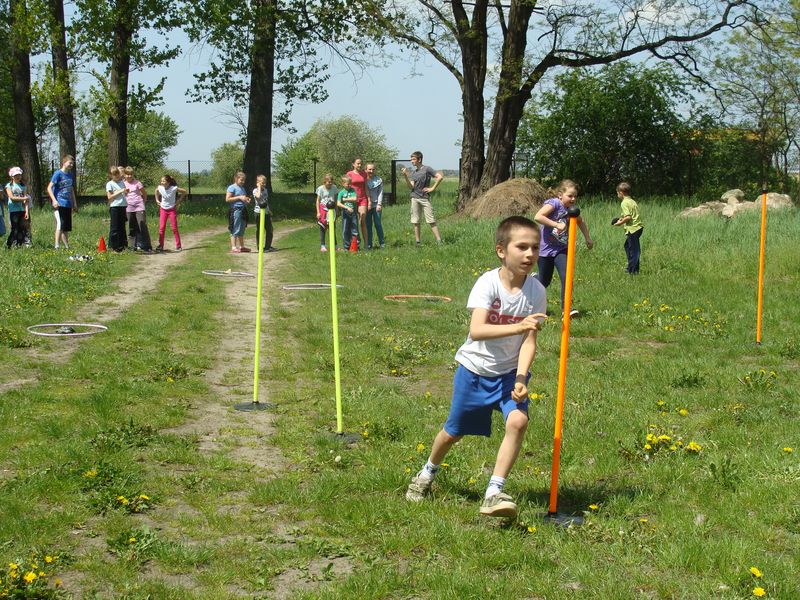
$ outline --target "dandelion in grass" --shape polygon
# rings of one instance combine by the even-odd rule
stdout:
[[[34,573],[29,571],[25,574],[23,578],[28,584],[32,583],[37,579],[37,575]]]
[[[411,472],[411,468],[406,466],[405,471],[406,474],[410,474]]]
[[[475,485],[477,482],[477,481],[474,477],[470,477],[469,481],[468,479],[468,484],[471,486]]]
[[[534,526],[528,526],[527,529],[528,533],[535,533],[537,530],[538,529]]]
[[[588,507],[590,511],[598,511],[599,509],[599,505],[597,504],[590,504]]]
[[[793,452],[793,448],[788,446],[783,448],[783,452],[787,454],[791,454]]]
[[[44,557],[45,563],[49,564],[53,562],[54,562],[55,558],[53,556],[47,555]]]
[[[682,408],[677,411],[679,415],[683,416],[687,416],[689,412],[686,408]]]
[[[686,445],[685,450],[692,453],[698,453],[702,451],[702,446],[694,441],[690,441],[688,445]]]
[[[417,444],[416,448],[416,452],[419,453],[423,452],[425,449],[425,444],[420,442],[420,443]]]
[[[134,537],[130,537],[128,541],[131,544],[135,543],[138,540]]]
[[[140,494],[139,497],[139,499],[147,501],[147,500],[151,500],[150,499],[147,495],[143,494]]]
[[[758,586],[754,588],[753,587],[752,594],[757,597],[762,597],[766,595],[766,590],[762,587]]]
[[[754,567],[750,567],[749,572],[756,578],[760,578],[764,575],[763,574],[758,567],[752,566]]]

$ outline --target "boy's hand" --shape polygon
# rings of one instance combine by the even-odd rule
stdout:
[[[524,402],[528,397],[528,390],[525,382],[517,381],[511,393],[512,400],[518,403]]]
[[[528,316],[517,324],[520,328],[520,333],[524,333],[530,331],[540,331],[542,327],[542,320],[547,318],[545,313],[535,313]]]
[[[593,248],[594,244],[593,240],[592,239],[588,239],[587,238],[586,243],[587,248],[591,250]]]

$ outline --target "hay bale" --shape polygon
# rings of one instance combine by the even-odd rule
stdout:
[[[540,185],[536,180],[524,178],[514,178],[496,185],[467,205],[465,213],[476,219],[495,218],[503,218],[515,215],[524,215],[532,217],[541,206],[550,196],[545,188]]]

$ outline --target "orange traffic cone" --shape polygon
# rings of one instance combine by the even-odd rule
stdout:
[[[103,236],[101,236],[99,240],[97,251],[100,253],[104,253],[107,252],[107,249],[105,241]]]
[[[352,236],[350,246],[349,248],[349,252],[354,253],[358,252],[358,240],[356,236]]]

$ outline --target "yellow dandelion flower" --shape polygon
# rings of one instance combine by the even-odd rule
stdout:
[[[128,542],[132,544],[136,542],[137,541],[135,537],[130,537],[128,541]]]
[[[425,445],[422,443],[418,443],[416,447],[416,452],[418,452],[419,453],[424,451],[425,449]]]
[[[140,494],[139,497],[139,499],[147,501],[147,500],[151,500],[150,499],[147,495],[143,494]]]
[[[599,509],[599,505],[595,504],[590,504],[588,508],[592,511],[596,511]]]
[[[119,502],[123,505],[127,505],[129,504],[129,500],[126,497],[122,496],[118,496],[117,499],[118,503]]]
[[[449,463],[443,463],[445,462],[441,463],[441,467],[447,469],[445,468],[449,468]]]
[[[646,441],[652,444],[653,443],[658,443],[658,438],[652,433],[648,433],[646,437]]]
[[[650,519],[642,517],[644,518],[640,518],[639,521],[640,523],[645,524],[649,522],[649,520]]]
[[[534,526],[528,526],[527,529],[528,533],[535,533],[537,530],[538,529]]]
[[[697,443],[694,441],[690,441],[690,443],[686,446],[686,450],[691,452],[698,453],[702,450],[702,446],[701,446]]]
[[[28,571],[23,577],[24,580],[29,584],[31,583],[37,579],[37,575],[35,573]]]
[[[788,454],[793,452],[793,448],[788,446],[783,448],[783,452]]]
[[[426,398],[430,398],[432,394],[430,393],[432,392],[427,391],[426,390],[425,395]]]
[[[661,441],[666,442],[671,441],[671,437],[665,434],[661,434],[663,435],[658,436],[658,441]]]
[[[749,571],[753,576],[757,578],[761,578],[763,574],[757,567],[753,566],[754,567],[750,567]]]
[[[678,410],[678,413],[682,416],[687,416],[689,411],[686,408],[682,408]]]
[[[96,469],[92,469],[85,471],[82,475],[83,477],[88,478],[93,478],[97,476],[98,472]]]
[[[665,401],[664,400],[660,400],[658,401],[657,402],[657,406],[663,406],[665,405]]]
[[[55,558],[49,555],[46,555],[44,559],[47,564],[54,562]]]
[[[169,375],[166,379],[167,382],[174,382],[174,378],[170,376]]]
[[[645,444],[644,447],[645,450],[651,450],[652,448],[653,447],[649,444]]]
[[[669,449],[672,451],[676,451],[678,448],[676,444],[672,444]]]
[[[410,467],[406,467],[405,469],[405,473],[408,474],[411,472],[411,468]]]
[[[753,595],[758,597],[762,597],[766,595],[766,590],[762,587],[758,586],[754,588],[753,587],[752,593]]]
[[[8,568],[11,570],[17,570],[19,567],[20,566],[16,563],[12,563],[14,562],[8,564]]]
[[[474,477],[472,477],[468,480],[468,484],[470,485],[474,485],[478,482],[477,481]]]
[[[63,582],[62,581],[61,579],[57,579],[54,581],[54,585],[57,587],[61,587]]]

